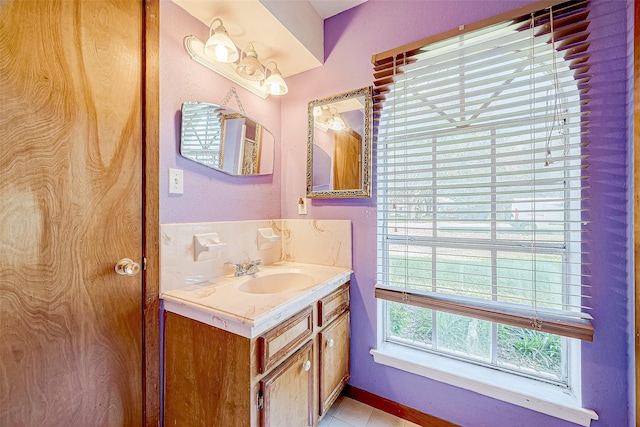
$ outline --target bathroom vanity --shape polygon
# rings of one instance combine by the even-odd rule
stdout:
[[[207,284],[177,289],[163,294],[164,315],[164,425],[192,426],[196,425],[252,427],[315,426],[337,397],[349,378],[349,283],[351,269],[283,262],[266,268],[251,277],[221,277]]]

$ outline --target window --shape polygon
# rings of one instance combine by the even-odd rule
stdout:
[[[374,57],[377,99],[380,110],[377,137],[378,252],[376,297],[384,301],[379,316],[384,341],[467,361],[570,388],[571,360],[575,360],[579,339],[592,340],[593,333],[588,314],[588,270],[584,267],[588,245],[583,236],[589,225],[583,207],[588,182],[585,171],[588,159],[582,149],[587,142],[588,126],[584,106],[588,101],[587,50],[588,2],[569,2],[429,43],[416,44]]]

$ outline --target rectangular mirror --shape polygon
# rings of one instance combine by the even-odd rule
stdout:
[[[308,103],[307,189],[307,198],[362,198],[371,197],[372,94],[372,87],[366,87],[326,98],[312,101]]]
[[[225,106],[201,102],[186,101],[182,105],[182,111],[180,149],[180,154],[184,157],[203,165],[227,174],[237,176],[246,176],[272,174],[274,161],[275,137],[263,126],[240,112]]]

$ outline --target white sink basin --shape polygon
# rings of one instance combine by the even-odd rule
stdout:
[[[265,274],[257,273],[252,277],[238,285],[237,289],[242,292],[257,294],[271,294],[297,291],[309,288],[316,284],[314,278],[306,274],[295,272],[281,272],[279,273]]]

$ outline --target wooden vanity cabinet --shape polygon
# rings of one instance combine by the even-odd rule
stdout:
[[[164,312],[164,426],[254,426],[256,415],[256,393],[252,392],[251,380],[253,348],[249,339],[170,312]]]
[[[253,427],[316,426],[320,418],[335,400],[349,378],[349,282],[333,292],[301,310],[258,337],[251,339],[169,312],[164,312],[164,426],[195,426]]]
[[[350,378],[349,363],[350,337],[349,312],[344,312],[340,317],[319,333],[319,346],[320,350],[319,359],[319,415],[323,416],[336,399]]]

